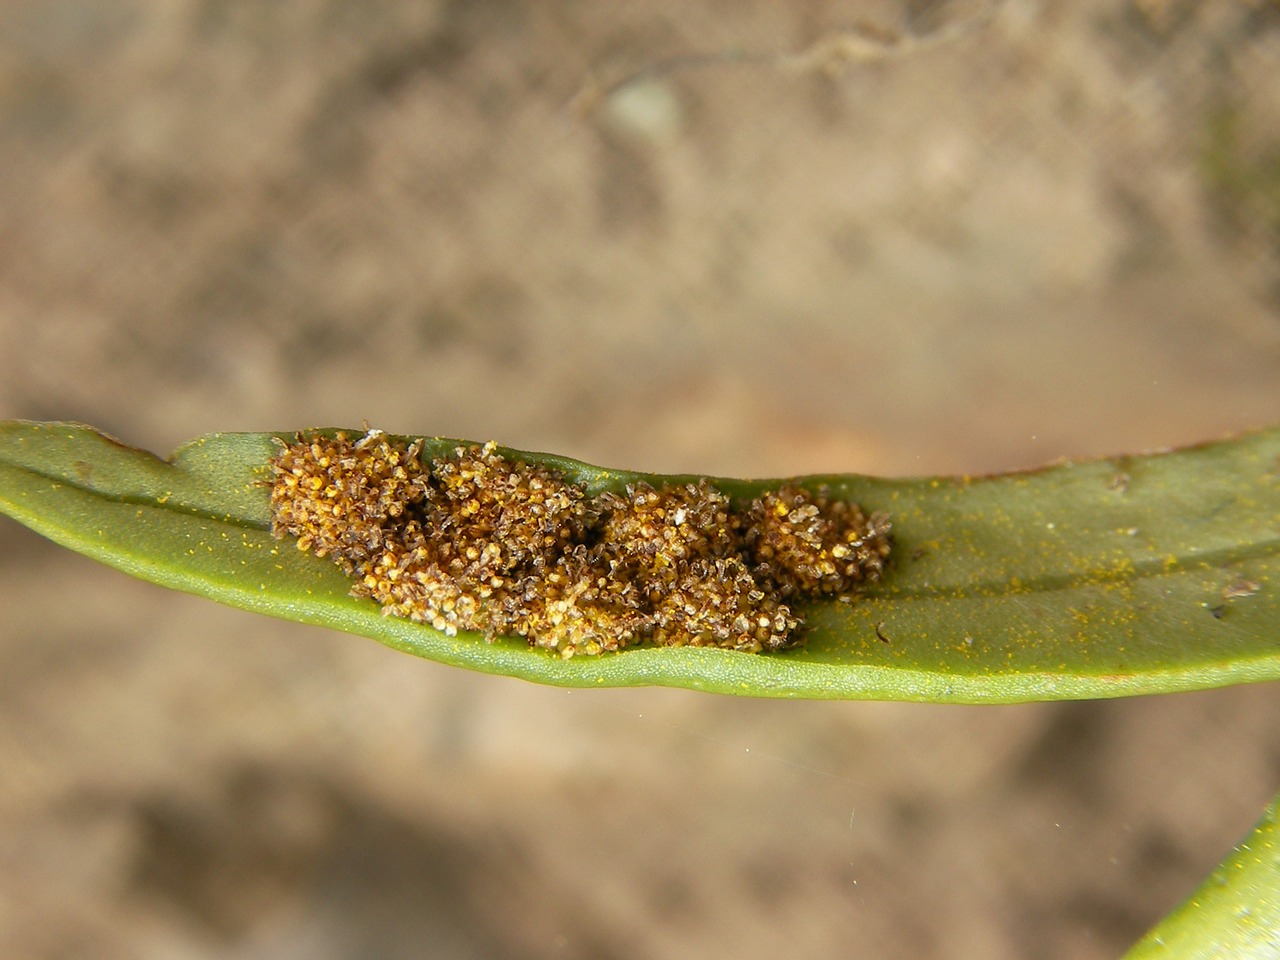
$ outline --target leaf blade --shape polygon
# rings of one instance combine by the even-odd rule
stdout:
[[[271,538],[265,467],[276,446],[270,434],[213,434],[184,445],[167,462],[74,424],[0,424],[0,509],[50,538],[135,576],[254,611],[356,633],[429,659],[545,683],[589,687],[657,684],[755,696],[993,702],[1102,697],[1191,689],[1280,678],[1280,429],[1160,455],[1058,465],[1044,470],[995,477],[889,480],[847,476],[807,478],[895,519],[895,564],[883,580],[850,603],[823,601],[805,609],[810,631],[804,648],[766,656],[703,648],[641,648],[565,662],[512,638],[488,644],[472,634],[449,638],[423,625],[382,617],[371,602],[348,597],[349,583],[334,565]],[[557,457],[512,452],[561,469],[594,492],[642,479],[658,484],[675,479],[601,469]],[[717,480],[733,496],[748,497],[778,482]],[[429,439],[424,457],[447,453],[458,441]]]
[[[1280,954],[1280,795],[1274,798],[1253,830],[1219,865],[1192,895],[1162,920],[1126,954],[1124,960],[1210,960],[1224,956],[1240,960],[1267,960]]]

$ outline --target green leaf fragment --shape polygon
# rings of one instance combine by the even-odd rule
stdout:
[[[814,600],[802,609],[807,626],[805,646],[764,656],[710,648],[633,648],[614,654],[565,661],[514,638],[488,643],[474,633],[448,637],[427,626],[381,616],[375,603],[349,596],[350,582],[335,565],[271,537],[267,466],[280,434],[212,434],[187,443],[167,461],[120,444],[80,424],[0,423],[0,510],[65,546],[148,580],[254,611],[356,633],[432,660],[559,685],[597,687],[653,684],[757,696],[991,702],[1093,698],[1202,688],[1280,678],[1280,428],[1166,454],[1061,464],[1031,472],[989,477],[883,479],[838,474],[803,480],[893,519],[895,552],[883,579],[850,598]],[[504,450],[510,457],[555,468],[593,495],[641,480],[659,486],[698,479],[605,470],[560,457]],[[712,481],[734,498],[749,499],[786,481]],[[461,441],[426,439],[423,458],[446,455]]]
[[[1280,955],[1280,795],[1273,799],[1261,820],[1252,831],[1185,902],[1164,918],[1127,954],[1124,960],[1215,960],[1220,957],[1235,960],[1273,960]]]

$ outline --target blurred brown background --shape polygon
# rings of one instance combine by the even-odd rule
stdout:
[[[0,3],[0,417],[81,419],[160,452],[200,432],[346,425],[487,439],[629,468],[746,475],[987,471],[1190,442],[1280,420],[1280,5],[1262,0],[1089,0],[1085,2],[643,3],[10,0]],[[0,538],[0,955],[37,958],[691,957],[1112,958],[1183,896],[1253,822],[1280,779],[1275,686],[1112,702],[997,708],[734,700],[671,690],[565,691],[445,669],[357,639],[254,617],[126,579],[3,522]]]

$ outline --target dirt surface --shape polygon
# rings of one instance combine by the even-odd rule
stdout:
[[[156,451],[208,430],[281,430],[332,424],[488,439],[616,466],[735,475],[988,471],[1202,440],[1280,419],[1280,8],[1264,1],[762,3],[269,2],[0,2],[0,418],[81,419]],[[665,690],[565,691],[445,669],[357,639],[261,619],[129,580],[0,523],[0,955],[31,958],[682,957],[1112,958],[1190,889],[1254,820],[1280,775],[1275,685],[1116,702],[996,708],[746,701]]]

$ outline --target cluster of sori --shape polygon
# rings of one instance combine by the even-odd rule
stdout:
[[[273,533],[295,537],[299,548],[331,557],[355,578],[354,594],[374,599],[386,614],[411,618],[454,636],[460,629],[495,637],[517,635],[563,656],[613,651],[635,644],[713,646],[748,652],[771,651],[793,645],[802,635],[795,605],[822,595],[843,595],[881,574],[890,550],[888,517],[798,486],[782,486],[739,507],[707,481],[656,488],[643,482],[592,497],[555,470],[506,458],[490,445],[457,447],[450,456],[422,462],[421,447],[372,430],[363,436],[300,434],[271,459]]]

